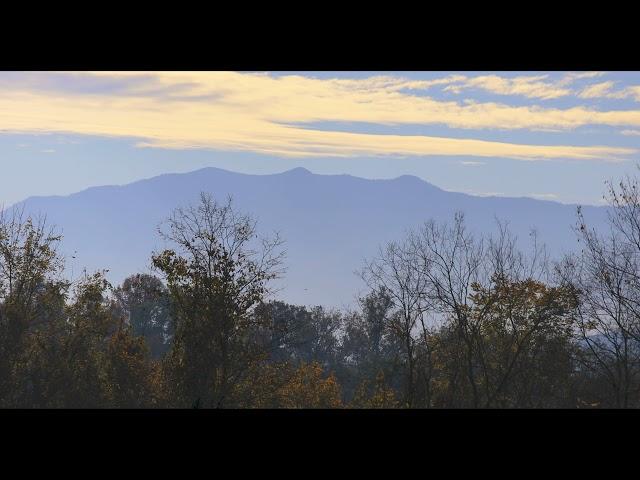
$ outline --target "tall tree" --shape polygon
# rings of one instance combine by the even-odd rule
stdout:
[[[168,290],[159,278],[148,274],[138,274],[127,277],[120,286],[113,292],[118,304],[122,309],[132,330],[133,335],[144,337],[148,345],[153,358],[160,358],[168,351],[173,334],[173,327],[170,315],[170,311]]]
[[[27,348],[26,342],[28,332],[46,321],[55,311],[55,307],[50,311],[43,307],[42,299],[61,298],[66,285],[60,278],[63,262],[57,251],[61,236],[56,234],[53,227],[48,227],[44,218],[36,219],[24,216],[24,211],[15,208],[8,211],[0,211],[0,403],[7,401],[12,392],[12,377],[19,358]],[[60,302],[55,302],[60,308]]]
[[[415,334],[416,328],[421,327],[425,334],[427,327],[424,321],[424,316],[430,306],[426,294],[427,285],[425,276],[415,265],[416,259],[409,240],[399,242],[391,242],[379,250],[378,256],[366,263],[360,274],[368,286],[374,291],[381,291],[388,297],[394,310],[387,323],[386,328],[392,331],[402,344],[405,367],[404,395],[403,400],[405,405],[410,408],[415,406],[417,348]]]
[[[153,256],[153,264],[164,275],[169,291],[175,328],[174,340],[166,364],[171,397],[177,406],[190,407],[223,407],[227,405],[233,388],[240,380],[250,364],[263,354],[251,340],[256,318],[251,313],[268,292],[268,282],[278,276],[283,253],[279,249],[281,242],[277,237],[271,239],[257,238],[255,220],[234,211],[230,197],[225,205],[218,203],[210,195],[202,193],[199,205],[176,209],[168,220],[166,229],[160,231],[164,238],[175,245],[175,250],[166,250]]]
[[[575,318],[575,326],[584,349],[580,357],[584,367],[593,374],[592,384],[600,379],[603,388],[590,393],[593,397],[586,403],[617,407],[639,406],[640,386],[640,188],[637,178],[628,176],[617,184],[608,182],[608,191],[604,197],[609,206],[608,220],[609,228],[608,232],[599,232],[589,227],[582,211],[578,210],[577,236],[582,246],[580,254],[567,255],[556,269],[561,280],[573,287],[579,296],[580,303]]]

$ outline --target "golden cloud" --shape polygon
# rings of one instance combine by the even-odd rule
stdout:
[[[411,92],[465,80],[463,75],[453,75],[434,80],[419,81],[386,75],[359,79],[322,79],[298,75],[277,76],[266,74],[224,72],[95,72],[91,73],[73,73],[74,80],[101,81],[101,89],[78,92],[61,84],[56,87],[39,88],[32,82],[28,88],[13,87],[0,89],[0,130],[15,132],[66,132],[80,134],[138,138],[141,146],[169,148],[207,148],[225,150],[243,150],[285,156],[333,156],[388,155],[406,156],[457,155],[534,160],[560,158],[616,161],[636,151],[632,149],[603,146],[532,145],[432,136],[341,132],[339,127],[309,128],[313,122],[362,122],[380,125],[445,125],[452,128],[473,129],[495,129],[566,130],[589,124],[640,127],[640,111],[597,111],[586,108],[552,109],[535,106],[509,106],[505,104],[441,101]],[[539,80],[534,79],[511,87],[532,92]],[[118,90],[109,91],[109,81],[118,82]]]

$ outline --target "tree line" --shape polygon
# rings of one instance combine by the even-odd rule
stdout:
[[[135,274],[113,287],[100,271],[72,281],[64,277],[64,260],[59,253],[61,237],[43,218],[33,218],[16,209],[0,213],[0,407],[9,408],[623,408],[640,407],[640,197],[637,177],[626,177],[617,184],[608,183],[609,229],[603,233],[590,228],[578,208],[575,229],[578,249],[560,259],[551,259],[533,231],[529,248],[524,251],[506,224],[497,220],[493,235],[478,235],[468,229],[462,212],[444,224],[430,220],[384,246],[359,271],[368,291],[349,311],[299,306],[273,299],[272,281],[283,274],[284,245],[279,237],[259,237],[255,219],[236,210],[230,198],[222,203],[203,193],[198,204],[176,209],[158,232],[173,247],[152,254],[153,274]]]

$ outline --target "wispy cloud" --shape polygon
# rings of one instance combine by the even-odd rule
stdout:
[[[640,86],[631,86],[626,89],[626,90],[629,94],[635,101],[640,102]]]
[[[464,193],[466,193],[470,195],[482,197],[496,197],[505,196],[505,193],[501,192],[492,192],[494,191],[486,192],[480,192],[469,190],[463,190]]]
[[[537,199],[548,200],[555,200],[559,198],[557,194],[551,193],[531,193],[526,196],[529,196]]]
[[[590,79],[599,77],[604,76],[607,72],[597,71],[587,71],[583,72],[570,72],[563,75],[563,76],[556,84],[560,86],[565,86],[570,85],[579,80]]]
[[[623,130],[620,132],[622,135],[631,136],[640,136],[640,130],[635,130],[625,129],[627,130]]]
[[[519,95],[527,98],[544,99],[553,99],[569,95],[571,91],[570,89],[561,87],[556,84],[543,81],[549,76],[547,75],[531,76],[522,76],[511,78],[507,78],[496,75],[486,75],[468,79],[463,83],[446,87],[445,90],[457,93],[465,89],[471,89],[475,88],[485,90],[489,92],[501,95]]]
[[[519,96],[531,99],[549,100],[571,95],[575,92],[570,88],[576,81],[603,76],[605,72],[570,72],[565,74],[559,79],[551,81],[548,74],[541,75],[508,77],[497,75],[485,75],[460,79],[450,82],[452,83],[443,89],[454,93],[459,93],[466,89],[477,89],[500,95]]]
[[[330,128],[316,129],[305,128],[311,122],[363,122],[385,126],[414,124],[419,125],[442,125],[459,129],[546,130],[569,130],[592,124],[640,128],[640,110],[599,111],[587,107],[545,108],[537,105],[513,106],[497,103],[441,101],[424,95],[413,95],[412,91],[466,80],[465,76],[445,76],[439,79],[422,81],[392,76],[376,76],[360,79],[322,79],[299,75],[275,75],[226,72],[165,72],[71,73],[74,83],[81,77],[97,86],[77,92],[69,88],[57,73],[56,82],[43,82],[47,87],[34,87],[35,79],[25,87],[15,81],[0,90],[0,130],[15,132],[55,132],[137,138],[140,146],[163,148],[200,148],[255,152],[294,157],[384,155],[409,156],[447,155],[509,158],[521,160],[577,159],[619,161],[634,153],[634,149],[611,146],[537,145],[438,136],[351,133]],[[552,91],[545,92],[541,75],[509,83],[504,87],[535,98],[551,98]]]
[[[594,84],[585,87],[578,95],[578,97],[586,99],[601,98],[605,98],[618,99],[625,98],[630,94],[626,91],[612,91],[616,83],[612,81],[603,82]]]
[[[579,98],[588,99],[598,99],[602,98],[611,99],[632,99],[640,103],[640,86],[629,86],[616,90],[614,89],[616,82],[608,81],[590,85],[584,88],[578,95]]]
[[[476,167],[484,165],[486,165],[486,162],[476,161],[461,161],[460,163],[465,166]]]

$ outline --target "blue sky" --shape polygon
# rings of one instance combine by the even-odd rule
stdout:
[[[0,72],[0,204],[8,205],[33,195],[64,195],[95,185],[126,183],[164,173],[191,171],[208,165],[247,173],[274,173],[301,166],[320,174],[349,174],[370,178],[390,178],[405,174],[416,175],[444,189],[482,195],[527,196],[570,203],[600,204],[606,181],[635,171],[640,151],[640,72],[113,72]]]

